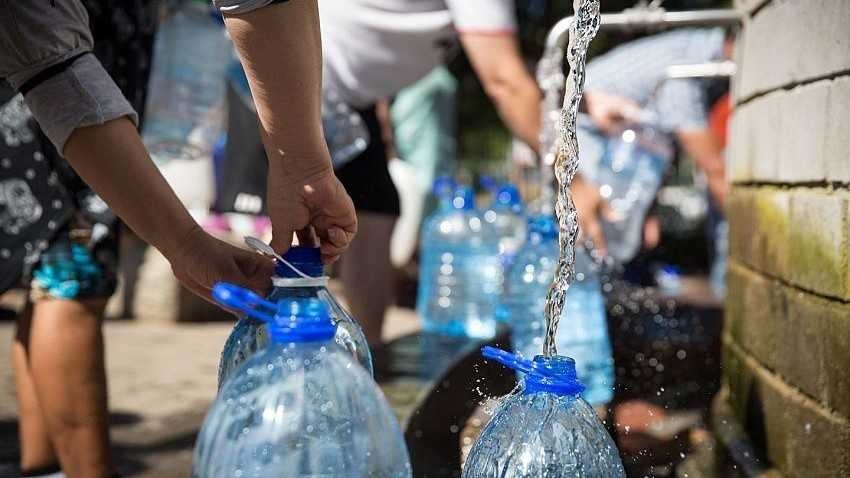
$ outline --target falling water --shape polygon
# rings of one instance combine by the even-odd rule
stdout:
[[[563,67],[564,48],[558,44],[554,44],[546,49],[537,67],[536,75],[543,94],[541,105],[542,116],[541,121],[540,137],[541,163],[540,167],[541,177],[540,214],[553,214],[555,192],[553,187],[554,177],[553,165],[558,155],[558,125],[563,98],[562,93],[565,82]]]
[[[574,0],[575,19],[570,27],[570,36],[567,52],[567,60],[570,68],[566,83],[564,102],[559,121],[560,150],[554,165],[555,174],[559,187],[555,210],[559,225],[559,244],[560,254],[556,274],[547,296],[546,317],[546,331],[543,354],[550,356],[557,354],[555,339],[559,319],[563,308],[567,290],[574,274],[575,243],[578,232],[577,214],[570,193],[570,185],[577,170],[579,157],[576,123],[578,107],[583,91],[585,76],[585,61],[588,45],[598,31],[600,22],[600,7],[599,0]]]

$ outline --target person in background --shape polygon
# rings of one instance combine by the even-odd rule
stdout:
[[[214,282],[225,279],[262,292],[268,288],[273,262],[215,239],[203,232],[176,197],[150,159],[137,132],[138,115],[91,51],[95,48],[87,12],[80,0],[54,0],[34,2],[7,2],[0,20],[0,75],[20,94],[47,138],[92,190],[136,233],[167,256],[178,279],[195,293],[208,298]],[[95,225],[77,235],[75,225],[56,233],[64,248],[51,260],[50,240],[40,239],[33,244],[27,226],[39,225],[36,218],[59,203],[42,204],[18,181],[5,184],[3,229],[19,227],[0,260],[21,256],[36,261],[32,266],[39,293],[20,327],[13,350],[22,419],[22,463],[25,473],[38,475],[57,458],[63,473],[71,477],[109,477],[116,473],[108,445],[108,419],[99,306],[86,297],[102,298],[105,272],[95,252],[81,245],[101,234]],[[269,207],[274,230],[273,245],[282,252],[288,248],[296,231],[304,238],[317,234],[325,262],[336,261],[357,231],[353,205],[333,172],[319,121],[319,91],[321,87],[321,44],[316,1],[222,0],[217,2],[248,74],[260,118],[260,126],[269,161]],[[35,165],[46,160],[38,145],[30,145],[14,166],[31,180],[38,174]],[[20,121],[3,131],[29,138]],[[32,173],[22,165],[32,160]],[[34,247],[47,254],[30,254]],[[12,169],[11,159],[0,166]],[[79,285],[76,292],[64,282]],[[288,51],[283,60],[278,52]],[[68,300],[68,293],[80,300]]]
[[[23,476],[49,475],[60,472],[56,447],[65,447],[62,440],[52,441],[47,426],[56,426],[55,415],[47,418],[41,409],[58,410],[65,416],[77,414],[89,416],[93,425],[84,442],[98,442],[94,449],[100,449],[105,441],[106,397],[101,320],[106,302],[115,290],[118,258],[119,221],[101,199],[75,173],[40,130],[19,94],[5,86],[1,95],[9,101],[0,101],[0,124],[5,141],[0,144],[0,155],[7,163],[0,171],[0,196],[5,197],[6,216],[0,222],[0,268],[3,272],[0,292],[21,285],[28,293],[27,305],[19,318],[11,354],[19,412],[20,469]],[[157,2],[107,7],[101,0],[85,0],[94,42],[93,52],[142,119],[155,25]],[[67,349],[89,350],[69,360]],[[70,400],[64,395],[68,389],[76,389]],[[37,348],[46,353],[31,353]]]
[[[401,268],[408,264],[415,252],[419,230],[423,218],[433,206],[428,201],[433,183],[438,173],[449,174],[454,170],[456,155],[456,107],[457,81],[445,66],[439,66],[422,79],[398,93],[393,99],[390,108],[390,120],[397,157],[390,160],[389,170],[400,196],[401,213],[393,232],[390,251],[393,266]]]
[[[338,174],[354,202],[362,232],[351,244],[350,253],[342,261],[341,277],[353,315],[359,319],[370,344],[379,347],[385,311],[391,296],[392,269],[389,248],[394,225],[400,212],[399,196],[388,171],[386,154],[375,112],[375,103],[382,98],[391,98],[404,88],[413,84],[444,62],[447,50],[459,40],[486,92],[511,131],[536,149],[538,145],[540,91],[525,66],[518,47],[514,4],[512,0],[386,0],[378,3],[366,0],[325,0],[320,3],[320,15],[324,30],[323,41],[325,87],[335,90],[341,99],[358,111],[368,127],[373,142],[366,151],[338,169]]]
[[[622,45],[588,62],[584,98],[586,118],[579,118],[581,155],[580,169],[587,177],[601,158],[606,134],[616,134],[624,123],[639,122],[644,110],[652,111],[659,120],[660,130],[674,136],[681,147],[705,176],[711,197],[716,205],[722,209],[727,189],[725,178],[725,164],[721,145],[709,128],[708,117],[709,99],[707,94],[712,84],[707,80],[695,79],[666,80],[668,67],[722,61],[731,57],[732,42],[730,37],[722,28],[700,29],[689,28],[670,31],[642,38]],[[597,214],[592,212],[605,209],[595,184],[574,195],[580,218],[584,215],[583,232],[604,248],[604,240]]]

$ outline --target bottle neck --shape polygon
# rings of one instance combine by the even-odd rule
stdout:
[[[277,288],[314,288],[327,287],[328,283],[328,276],[310,277],[290,277],[272,276],[272,285]]]

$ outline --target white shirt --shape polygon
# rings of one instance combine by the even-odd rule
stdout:
[[[342,100],[355,107],[365,107],[379,99],[389,97],[423,77],[432,69],[443,62],[446,48],[452,43],[457,32],[471,32],[491,34],[512,33],[516,30],[514,0],[319,0],[324,62],[324,87],[335,89]]]

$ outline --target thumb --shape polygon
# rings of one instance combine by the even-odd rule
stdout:
[[[234,256],[234,263],[235,267],[230,271],[233,276],[225,279],[248,288],[262,295],[266,294],[270,288],[270,279],[274,272],[274,262],[265,256],[251,252],[240,250]]]

